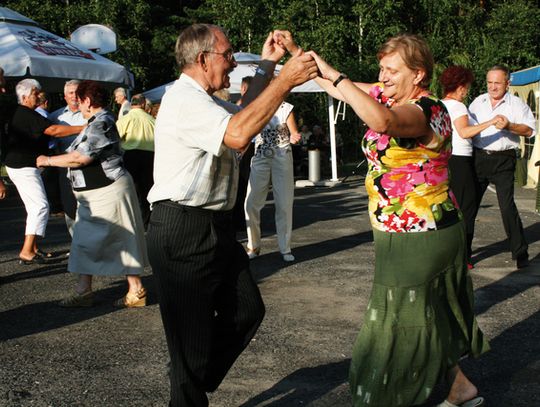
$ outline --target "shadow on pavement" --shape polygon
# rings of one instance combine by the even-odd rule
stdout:
[[[112,306],[113,301],[125,295],[126,283],[124,279],[113,283],[113,287],[102,290],[95,291],[95,306],[87,308],[62,308],[57,305],[57,301],[41,302],[36,302],[5,311],[0,313],[0,321],[3,321],[0,333],[0,341],[4,341],[51,330],[81,322],[121,310]],[[149,293],[147,304],[149,306],[157,303],[157,296],[151,294],[155,293],[153,276],[143,276],[142,280]]]
[[[537,328],[540,322],[540,312],[539,310],[526,319],[513,325],[490,341],[491,351],[487,353],[477,360],[470,360],[464,361],[463,366],[467,370],[467,374],[475,382],[475,378],[481,378],[483,384],[479,390],[481,395],[485,398],[487,406],[510,406],[515,407],[540,406],[540,393],[530,390],[538,387],[538,378],[540,374],[540,343]],[[502,398],[494,396],[491,394],[501,396]]]
[[[529,267],[509,273],[504,277],[490,284],[484,286],[475,290],[475,311],[477,316],[487,312],[492,306],[505,301],[525,291],[530,288],[540,286],[540,275],[537,269],[533,265]]]
[[[473,263],[477,263],[481,261],[494,256],[500,253],[507,251],[510,253],[510,245],[508,239],[505,239],[486,246],[478,248],[473,250]],[[540,240],[540,223],[537,222],[525,228],[524,229],[525,238],[529,245],[530,245]]]
[[[9,284],[18,281],[36,278],[46,277],[63,273],[67,271],[67,264],[59,262],[50,262],[37,268],[20,272],[16,272],[5,276],[0,276],[0,285]],[[27,266],[20,266],[22,271],[24,267],[29,267]]]
[[[294,247],[295,262],[290,265],[297,265],[305,261],[311,261],[342,251],[354,248],[362,244],[372,242],[373,240],[373,235],[372,230],[368,231],[310,244],[304,246]],[[252,261],[250,268],[256,272],[257,281],[262,280],[278,272],[288,264],[281,261],[281,256],[277,253],[273,252],[265,255],[260,255]]]
[[[297,370],[284,378],[269,389],[252,398],[239,407],[253,407],[261,405],[276,407],[287,407],[299,405],[306,405],[321,398],[326,394],[347,381],[350,359],[346,359],[341,361],[313,367],[302,368]]]

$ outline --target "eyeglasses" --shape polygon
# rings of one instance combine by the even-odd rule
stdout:
[[[232,62],[234,59],[234,51],[231,49],[229,49],[224,52],[205,51],[202,52],[206,53],[217,54],[222,56],[227,62]]]

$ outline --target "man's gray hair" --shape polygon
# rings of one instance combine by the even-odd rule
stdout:
[[[488,72],[493,71],[501,71],[505,74],[506,78],[506,80],[509,80],[510,76],[510,71],[508,67],[504,65],[500,64],[496,64],[489,69]]]
[[[175,56],[180,70],[196,62],[198,56],[201,52],[208,51],[213,51],[216,42],[215,31],[220,31],[224,33],[223,29],[215,25],[209,24],[193,24],[182,31],[177,40],[175,47]]]
[[[31,94],[34,89],[41,90],[41,85],[37,80],[33,79],[24,79],[17,83],[15,90],[17,97],[18,103],[22,105],[22,100],[23,96],[27,97]]]
[[[119,87],[115,89],[113,93],[115,96],[117,93],[121,93],[124,97],[127,97],[127,94],[124,88],[120,87]]]
[[[66,82],[64,86],[64,94],[68,93],[67,92],[67,88],[71,86],[76,86],[78,87],[81,81],[79,80],[74,79]]]

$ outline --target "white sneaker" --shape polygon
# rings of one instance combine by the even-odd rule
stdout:
[[[283,260],[286,262],[292,262],[296,259],[295,258],[292,254],[293,253],[284,253],[286,254],[282,254]]]

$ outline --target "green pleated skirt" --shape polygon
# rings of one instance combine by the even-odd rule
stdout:
[[[377,406],[384,407],[417,405],[426,401],[436,383],[443,378],[447,370],[455,365],[463,355],[479,356],[490,348],[478,326],[473,310],[473,287],[466,263],[464,225],[460,223],[440,230],[415,233],[388,233],[374,230],[376,261],[373,288],[362,326],[354,346],[350,371],[350,386],[354,406]]]

